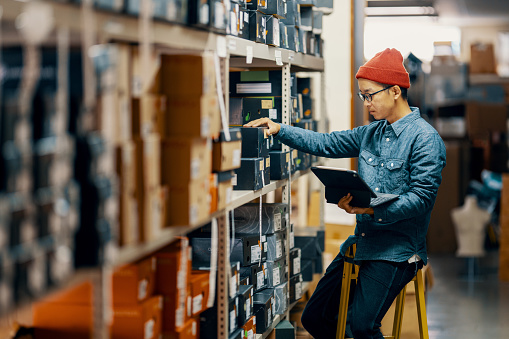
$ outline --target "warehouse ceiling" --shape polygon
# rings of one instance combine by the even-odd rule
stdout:
[[[415,17],[424,16],[434,18],[445,24],[462,25],[486,25],[509,24],[509,0],[368,0],[365,13],[369,17],[385,17],[389,18],[400,17]]]

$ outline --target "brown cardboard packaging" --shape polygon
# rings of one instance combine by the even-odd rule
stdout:
[[[209,190],[210,200],[210,212],[211,214],[218,210],[218,187],[219,183],[218,182],[218,178],[216,173],[213,173],[209,174],[209,186],[210,192]]]
[[[184,183],[170,186],[169,191],[169,198],[166,205],[167,217],[164,226],[185,225],[195,225],[203,221],[205,221],[209,214],[211,198],[209,192],[209,176],[195,180],[188,183]]]
[[[232,200],[233,190],[233,184],[232,180],[227,180],[229,181],[220,182],[218,183],[217,194],[217,210],[220,210],[225,209]]]
[[[163,55],[161,59],[162,61],[162,71],[161,88],[168,97],[177,97],[181,95],[190,95],[200,96],[206,94],[216,94],[216,81],[214,59],[213,53],[205,53],[201,56],[195,55]]]
[[[86,282],[71,289],[61,292],[42,301],[35,303],[33,307],[33,324],[35,328],[35,334],[37,338],[47,339],[62,338],[67,338],[88,339],[92,336],[93,330],[92,287],[91,283]]]
[[[163,184],[170,185],[179,185],[201,178],[208,177],[211,171],[212,143],[210,139],[200,138],[170,138],[162,140],[162,159],[161,164],[162,180]]]
[[[142,199],[138,201],[139,206],[138,207],[140,218],[139,236],[140,240],[145,242],[157,239],[164,224],[166,216],[166,204],[168,193],[167,187],[157,187],[144,192]]]
[[[256,316],[252,315],[249,320],[242,326],[241,327],[244,331],[245,334],[247,334],[247,338],[254,338],[256,335]]]
[[[213,144],[213,160],[212,169],[216,172],[220,172],[235,169],[240,167],[240,164],[242,143],[241,139],[236,141],[225,142],[218,142]]]
[[[167,94],[167,117],[164,122],[164,136],[169,137],[179,136],[184,137],[192,137],[203,138],[220,135],[221,122],[219,106],[217,94],[208,94],[200,96],[194,95],[181,95],[177,97],[171,97]]]
[[[127,265],[119,269],[113,273],[112,282],[112,297],[114,305],[124,305],[137,304],[149,298],[154,294],[156,273],[156,257],[150,257],[137,263]]]
[[[505,133],[507,129],[506,125],[507,119],[508,106],[504,104],[491,104],[485,103],[469,102],[466,106],[466,116],[467,130],[470,137],[478,135],[485,135],[490,132],[500,131]]]
[[[191,271],[190,282],[191,312],[192,316],[196,316],[207,309],[207,303],[209,296],[209,282],[210,272],[206,271],[195,271]],[[189,301],[188,304],[189,307]]]
[[[139,98],[143,94],[151,93],[154,94],[160,93],[161,85],[160,87],[161,77],[161,58],[157,51],[153,51],[149,56],[149,61],[146,65],[142,65],[141,53],[138,47],[132,47],[132,62],[131,85],[132,97]]]
[[[166,114],[166,96],[147,93],[146,94],[142,94],[140,98],[132,98],[132,135],[135,137],[145,137],[152,134],[162,135],[164,132],[162,129],[164,125],[164,121]]]
[[[120,201],[119,208],[119,245],[135,244],[138,240],[138,208],[135,194],[136,188],[135,151],[135,144],[131,141],[126,141],[123,145],[116,148],[116,158],[117,174],[119,177],[120,191],[119,197]]]
[[[200,322],[199,318],[195,317],[196,318],[191,318],[187,320],[184,326],[181,330],[173,332],[163,332],[163,339],[196,339],[200,337],[199,333],[200,327]]]
[[[191,255],[189,247],[189,242],[187,238],[181,238],[179,239],[156,254],[157,263],[156,284],[155,289],[157,293],[163,295],[163,332],[166,333],[181,329],[186,320],[186,305],[188,290],[188,283],[190,279],[191,271]]]
[[[496,64],[495,59],[494,48],[493,44],[489,43],[477,43],[471,44],[470,69],[470,74],[479,73],[496,73]]]
[[[111,330],[111,339],[137,339],[141,338],[152,339],[156,339],[160,338],[162,331],[162,309],[163,305],[161,296],[154,296],[140,304],[128,305],[115,305],[113,308],[113,322]]]

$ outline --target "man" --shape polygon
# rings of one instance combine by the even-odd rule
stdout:
[[[445,146],[439,135],[421,116],[418,108],[410,107],[406,98],[407,90],[410,86],[409,76],[404,67],[402,54],[394,49],[386,49],[361,66],[356,75],[360,91],[358,95],[366,108],[376,121],[352,130],[324,134],[275,123],[265,117],[246,124],[251,127],[268,126],[268,133],[291,147],[319,156],[332,158],[359,157],[358,167],[360,175],[375,192],[400,194],[397,200],[372,208],[360,208],[350,205],[352,198],[349,193],[339,201],[338,206],[347,212],[356,215],[357,223],[354,235],[341,245],[340,252],[327,269],[302,314],[302,324],[314,338],[335,338],[336,332],[344,253],[351,244],[357,243],[355,259],[360,266],[359,277],[348,312],[351,334],[355,339],[372,338],[383,338],[380,329],[382,319],[401,290],[415,275],[418,269],[427,263],[426,237],[430,216],[441,180],[441,174],[446,162]]]

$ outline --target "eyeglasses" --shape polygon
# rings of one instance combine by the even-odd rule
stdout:
[[[372,97],[376,94],[386,90],[394,86],[392,85],[387,87],[386,87],[376,92],[372,93],[368,93],[364,94],[360,92],[358,92],[358,94],[359,98],[363,101],[368,100],[366,101],[370,102],[372,101]]]

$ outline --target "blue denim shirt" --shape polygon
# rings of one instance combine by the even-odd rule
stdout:
[[[426,237],[431,213],[442,178],[441,173],[446,163],[445,145],[436,130],[421,117],[418,108],[412,107],[412,112],[392,124],[382,120],[346,131],[327,133],[319,133],[282,124],[276,138],[293,148],[318,156],[332,158],[359,157],[358,166],[359,174],[375,192],[400,194],[399,199],[374,208],[374,215],[362,214],[356,216],[357,220],[355,235],[350,237],[341,247],[342,254],[353,243],[357,243],[356,260],[385,260],[397,262],[406,261],[416,253],[427,264]]]

